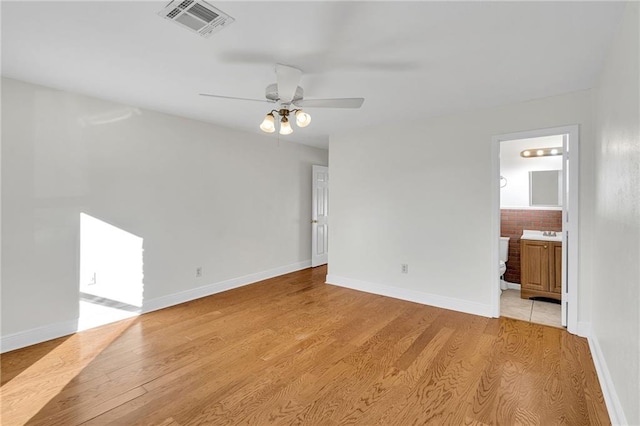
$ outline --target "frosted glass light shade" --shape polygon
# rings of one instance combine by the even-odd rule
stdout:
[[[311,120],[311,119],[310,115],[305,112],[301,110],[297,110],[295,114],[296,118],[296,123],[300,128],[305,127],[309,125]]]
[[[288,135],[292,133],[293,131],[287,117],[283,117],[281,121],[280,129],[279,133],[282,135]]]
[[[266,115],[264,120],[260,126],[261,130],[267,133],[273,133],[275,130],[275,119],[273,113],[270,113]]]

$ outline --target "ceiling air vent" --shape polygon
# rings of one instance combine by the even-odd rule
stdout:
[[[162,10],[158,14],[166,19],[170,20],[204,37],[209,38],[212,34],[233,23],[235,19],[204,1],[200,0],[173,0]]]

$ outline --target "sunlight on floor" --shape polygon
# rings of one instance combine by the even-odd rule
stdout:
[[[128,318],[131,318],[139,315],[139,312],[133,312],[112,308],[98,304],[80,300],[80,308],[78,324],[78,331],[81,331],[107,324]]]
[[[127,329],[135,319],[130,319],[116,324],[110,325],[108,329],[100,330],[100,336],[75,334],[65,341],[0,388],[0,400],[3,401],[1,409],[2,425],[24,425],[41,410],[51,400],[57,395],[86,367],[105,349]],[[84,343],[86,339],[87,344],[77,345],[78,338]]]

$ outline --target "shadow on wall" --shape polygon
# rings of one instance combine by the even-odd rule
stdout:
[[[137,236],[82,212],[80,218],[80,273],[79,294],[80,314],[78,324],[79,331],[109,323],[140,314],[143,301],[143,238]]]

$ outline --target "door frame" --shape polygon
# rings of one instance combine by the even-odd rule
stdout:
[[[580,144],[579,135],[579,124],[558,127],[548,128],[496,135],[492,137],[491,151],[492,163],[491,169],[492,219],[491,259],[493,265],[499,265],[500,209],[500,143],[504,141],[558,135],[568,135],[569,150],[563,145],[563,179],[564,185],[569,184],[569,203],[564,202],[567,195],[563,193],[563,222],[566,226],[562,233],[563,247],[567,247],[563,275],[563,311],[567,310],[567,330],[573,334],[578,334],[578,299],[579,219],[579,148]],[[499,271],[497,266],[492,268],[491,301],[492,317],[500,317],[500,300]],[[569,155],[571,160],[569,169],[567,172],[566,161]]]

